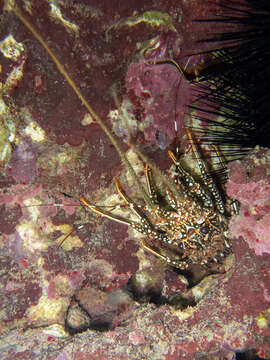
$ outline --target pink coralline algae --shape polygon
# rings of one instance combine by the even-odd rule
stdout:
[[[175,132],[174,121],[176,121],[179,131],[180,138],[184,131],[184,122],[187,110],[187,105],[191,103],[192,95],[192,87],[178,70],[171,64],[150,65],[145,61],[141,61],[130,65],[128,71],[126,79],[126,86],[128,91],[134,93],[139,100],[140,104],[144,110],[143,119],[145,123],[144,128],[144,136],[147,141],[157,144],[161,149],[165,149],[168,145],[172,143],[175,138]]]
[[[228,193],[240,201],[240,215],[231,221],[233,255],[225,259],[225,273],[197,275],[190,281],[190,274],[180,274],[143,250],[139,239],[125,226],[100,217],[77,206],[76,200],[83,194],[92,203],[105,204],[108,197],[116,197],[112,177],[118,177],[124,183],[127,172],[106,136],[91,117],[86,117],[86,111],[40,45],[13,14],[2,11],[0,25],[1,39],[11,32],[17,41],[24,44],[25,64],[21,78],[9,94],[11,107],[18,122],[11,163],[4,164],[1,174],[0,217],[0,262],[1,278],[0,347],[1,359],[92,360],[104,359],[135,360],[149,359],[154,360],[235,359],[235,353],[251,349],[264,359],[270,356],[270,299],[269,248],[267,244],[269,217],[269,167],[265,161],[267,152],[263,149],[240,162],[232,164]],[[70,2],[46,2],[39,0],[25,2],[18,0],[17,4],[61,60],[69,73],[99,115],[109,123],[108,114],[117,107],[109,91],[117,82],[123,90],[119,92],[119,104],[129,97],[135,110],[141,110],[142,138],[162,148],[173,141],[174,133],[174,118],[178,120],[180,129],[186,116],[185,109],[192,96],[191,88],[172,65],[150,65],[150,60],[176,56],[180,65],[185,66],[190,58],[181,50],[188,38],[199,39],[191,30],[193,18],[202,18],[210,9],[201,1],[155,1],[132,0],[128,2],[114,1],[110,3],[93,1]],[[160,13],[168,15],[176,32],[167,28],[154,26],[145,14],[155,16]],[[37,143],[35,137],[27,138],[23,130],[32,121],[35,128],[41,127],[46,135],[43,140]],[[3,79],[7,78],[14,65],[11,60],[0,55]],[[163,157],[160,150],[151,158],[165,169],[168,164],[167,154]],[[67,319],[83,326],[68,332]],[[51,15],[55,6],[61,16],[56,19]],[[145,44],[150,44],[145,52],[139,52]],[[159,7],[159,12],[151,12],[154,7]],[[196,62],[192,57],[187,67]],[[63,207],[55,207],[60,201]]]
[[[137,255],[138,245],[128,234],[126,228],[107,221],[101,221],[95,230],[78,233],[84,245],[67,252],[52,246],[45,251],[36,250],[35,257],[31,257],[25,248],[25,257],[15,261],[15,253],[11,262],[11,250],[5,246],[3,254],[2,268],[7,270],[2,279],[4,286],[3,290],[6,296],[2,296],[3,306],[8,317],[2,319],[3,329],[9,330],[4,335],[5,340],[1,347],[4,360],[10,357],[10,346],[13,346],[12,355],[15,359],[18,353],[28,354],[29,359],[37,352],[47,351],[50,355],[47,359],[68,358],[72,360],[83,359],[115,358],[137,360],[146,356],[152,359],[175,360],[181,358],[189,360],[202,358],[209,359],[235,359],[235,353],[253,349],[263,358],[269,357],[270,351],[269,343],[270,297],[269,255],[265,253],[259,256],[247,246],[246,236],[232,240],[234,255],[226,260],[226,273],[205,276],[203,281],[188,287],[184,278],[170,269],[165,269],[158,259],[144,256],[144,265],[139,263]],[[254,191],[261,217],[267,225],[268,214],[266,185],[269,179],[267,159],[269,151],[259,150],[241,161],[232,163],[228,192],[238,188],[240,206],[247,210],[248,205],[254,203]],[[70,335],[64,330],[65,323],[71,314],[73,324],[83,321],[80,334]],[[232,226],[243,221],[245,210],[240,210],[244,214],[233,219]],[[251,191],[240,192],[237,184],[243,184]],[[11,328],[16,321],[24,331]],[[12,234],[5,237],[5,241],[12,245]],[[250,180],[260,185],[248,187]],[[55,323],[62,326],[62,330],[54,327]],[[61,224],[61,217],[57,217],[57,224]],[[40,192],[37,188],[33,195]],[[20,296],[25,299],[19,302]],[[49,316],[52,310],[53,318]],[[16,194],[14,186],[14,199]]]
[[[37,172],[36,159],[38,155],[37,146],[32,143],[30,138],[25,137],[21,142],[12,155],[11,164],[12,168],[10,173],[15,180],[19,183],[27,183],[33,182],[36,176],[37,176]]]
[[[16,330],[10,331],[5,337],[5,343],[9,345],[1,351],[5,359],[12,344],[20,343],[20,351],[48,351],[53,359],[65,353],[73,360],[80,359],[110,359],[116,356],[120,359],[141,359],[146,356],[154,360],[163,359],[175,360],[181,358],[190,360],[203,358],[208,359],[235,359],[235,352],[242,352],[248,349],[255,349],[262,358],[268,358],[270,349],[268,342],[270,334],[267,323],[269,319],[269,302],[264,296],[266,290],[270,288],[268,264],[269,256],[260,259],[246,246],[244,241],[239,240],[233,245],[236,253],[236,261],[225,274],[218,274],[218,284],[204,293],[198,303],[187,307],[183,310],[177,310],[167,305],[158,306],[153,304],[145,304],[141,306],[130,302],[124,292],[117,290],[113,296],[103,291],[86,288],[77,294],[78,299],[93,317],[100,316],[99,310],[103,309],[110,318],[115,316],[118,310],[123,323],[114,323],[113,329],[103,332],[89,330],[75,336],[66,338],[55,338],[55,347],[45,334],[50,329],[36,330],[28,330],[23,333]],[[191,291],[198,295],[199,289],[195,286]],[[119,302],[124,300],[124,308],[119,309]],[[16,345],[13,349],[15,357],[16,352]]]
[[[237,237],[242,236],[244,240],[248,243],[249,247],[253,249],[257,255],[262,255],[265,253],[270,253],[270,180],[269,171],[270,167],[269,163],[270,155],[270,151],[261,149],[256,151],[244,160],[235,162],[230,165],[231,171],[230,176],[230,180],[227,186],[228,195],[240,202],[240,210],[239,214],[231,223],[230,229],[232,237]]]

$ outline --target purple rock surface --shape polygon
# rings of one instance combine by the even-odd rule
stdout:
[[[234,254],[225,260],[225,273],[201,275],[199,270],[192,284],[182,275],[142,249],[139,237],[126,226],[101,217],[81,207],[78,200],[83,195],[92,203],[104,204],[109,207],[119,202],[113,180],[117,176],[130,197],[138,195],[133,182],[106,135],[90,116],[40,44],[8,8],[12,2],[7,0],[0,7],[0,54],[2,123],[0,145],[1,156],[0,195],[0,269],[1,277],[0,320],[1,326],[0,359],[96,360],[101,359],[235,359],[235,353],[252,350],[262,358],[270,357],[270,342],[269,203],[269,151],[262,149],[231,165],[231,173],[226,192],[240,202],[240,214],[232,219],[230,226]],[[121,147],[142,180],[144,165],[124,141],[130,140],[164,171],[172,165],[164,149],[174,141],[174,119],[178,122],[181,137],[184,122],[190,118],[187,108],[193,97],[193,89],[170,64],[151,66],[150,61],[173,58],[189,72],[201,65],[204,58],[187,56],[196,47],[199,53],[205,47],[195,42],[202,37],[200,25],[192,23],[193,18],[206,18],[215,7],[215,2],[208,5],[200,1],[105,1],[85,0],[74,2],[15,1],[56,55],[96,112],[117,135]],[[131,123],[125,123],[125,112],[133,116]]]

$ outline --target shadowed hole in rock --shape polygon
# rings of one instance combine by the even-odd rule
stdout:
[[[256,350],[254,349],[249,350],[244,352],[237,352],[236,355],[235,359],[238,360],[260,360],[261,358],[256,355]]]
[[[185,296],[187,281],[185,284],[185,279],[177,272],[170,270],[164,272],[164,278],[160,279],[158,276],[158,271],[156,271],[157,277],[147,278],[149,274],[144,275],[142,271],[135,274],[131,277],[126,286],[126,289],[131,295],[134,300],[142,304],[145,303],[152,303],[158,306],[166,304],[172,306],[176,309],[180,309],[182,310],[189,306],[195,306],[196,304],[194,300]]]
[[[77,304],[70,305],[67,311],[65,321],[65,327],[71,336],[72,335],[83,332],[87,330],[93,330],[101,332],[109,330],[113,328],[113,323],[111,318],[106,319],[105,317],[99,316],[101,317],[92,318],[84,308],[80,305],[76,303]]]
[[[153,303],[158,306],[166,304],[171,306],[175,309],[183,310],[189,306],[195,306],[196,302],[190,297],[185,295],[187,288],[188,282],[183,276],[181,271],[175,271],[171,269],[164,269],[164,267],[155,267],[137,271],[122,289],[115,289],[111,291],[104,291],[90,287],[80,289],[74,297],[66,313],[65,324],[66,330],[72,335],[83,332],[89,329],[100,332],[108,331],[119,325],[124,326],[129,319],[127,314],[132,312],[131,308],[136,307],[136,302],[143,304]]]
[[[126,322],[137,306],[128,292],[119,288],[105,291],[89,286],[79,290],[73,298],[66,314],[65,323],[66,330],[72,335],[76,333],[82,332],[88,329],[101,332],[111,330],[119,325],[123,326]]]

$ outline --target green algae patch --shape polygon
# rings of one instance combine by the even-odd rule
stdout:
[[[134,16],[122,19],[115,24],[110,27],[107,31],[107,33],[113,28],[120,28],[124,26],[132,27],[141,23],[145,23],[149,25],[154,28],[159,28],[161,27],[172,31],[177,32],[176,28],[174,27],[172,18],[166,13],[161,12],[156,10],[151,10],[153,11],[147,11],[142,14],[143,15]]]

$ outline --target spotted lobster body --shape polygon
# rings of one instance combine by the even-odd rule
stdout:
[[[192,199],[186,198],[176,204],[175,208],[165,210],[158,207],[150,211],[151,217],[151,224],[145,220],[139,225],[133,224],[132,227],[141,233],[149,237],[155,239],[151,243],[157,253],[163,254],[167,253],[164,260],[171,265],[181,269],[185,269],[191,264],[198,264],[205,265],[212,261],[219,262],[230,249],[229,241],[225,234],[228,226],[228,219],[223,215],[211,209],[203,207]]]
[[[168,152],[176,167],[176,174],[172,180],[168,182],[163,191],[157,188],[152,175],[152,171],[147,164],[145,168],[145,174],[148,193],[150,200],[145,206],[140,206],[127,196],[117,180],[115,181],[118,192],[128,208],[135,214],[138,220],[132,220],[107,211],[98,206],[92,205],[83,197],[81,199],[82,203],[96,213],[114,220],[128,225],[146,237],[141,240],[142,247],[172,266],[183,270],[192,264],[208,265],[212,262],[221,262],[231,249],[227,236],[228,224],[228,217],[226,213],[223,197],[214,180],[207,169],[207,165],[202,159],[195,141],[189,129],[186,129],[201,173],[201,179],[196,180],[190,172],[184,169],[172,152]]]

